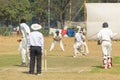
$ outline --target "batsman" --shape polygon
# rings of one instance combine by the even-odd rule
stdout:
[[[112,43],[111,42],[113,38],[113,34],[112,30],[108,28],[108,23],[106,22],[104,22],[102,26],[104,28],[100,30],[97,36],[98,40],[98,44],[102,43],[101,44],[103,56],[103,65],[104,69],[107,69],[112,67],[112,59],[111,55],[112,47]]]

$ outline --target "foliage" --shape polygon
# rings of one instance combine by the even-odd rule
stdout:
[[[40,31],[44,36],[48,36],[49,34],[49,30],[47,29],[41,29]]]
[[[39,23],[46,22],[47,22],[47,18],[48,8],[48,2],[43,0],[35,0],[31,5],[31,7],[32,5],[31,10],[34,16],[38,18],[38,23],[41,22]]]
[[[0,35],[4,36],[8,36],[12,34],[12,32],[10,28],[5,26],[1,27],[0,28]]]
[[[56,18],[53,19],[61,22],[61,26],[63,26],[66,19],[67,19],[66,16],[66,14],[67,16],[69,12],[68,12],[70,1],[71,0],[60,0],[58,1],[54,0],[50,0],[52,1],[51,4],[51,13],[55,15],[50,15]],[[67,12],[66,13],[66,11],[67,11]]]
[[[50,7],[50,18],[51,23],[56,21],[57,23],[57,21],[61,22],[61,26],[63,26],[65,21],[71,20],[74,21],[79,21],[84,20],[84,12],[83,1],[85,1],[85,0],[80,0],[82,1],[78,0],[50,0],[50,6],[48,4],[48,0],[0,0],[0,21],[4,21],[6,25],[13,24],[11,23],[16,22],[18,24],[20,19],[22,18],[26,18],[30,23],[31,21],[31,20],[34,16],[38,21],[39,23],[43,24],[43,23],[47,24],[48,22],[48,7]],[[102,2],[106,3],[110,2],[111,3],[120,2],[120,0],[86,0],[86,3],[87,2],[91,3],[95,2],[97,3],[99,2],[104,3]],[[71,2],[71,6],[70,4]]]
[[[104,3],[105,2],[109,2],[113,3],[120,2],[120,0],[86,0],[86,2],[92,2],[90,3],[95,2],[99,2]]]
[[[12,24],[10,23],[14,21],[19,21],[19,18],[23,17],[27,17],[25,16],[31,13],[29,13],[30,5],[30,4],[28,0],[0,0],[0,20],[4,21],[2,20],[7,21],[8,24]]]

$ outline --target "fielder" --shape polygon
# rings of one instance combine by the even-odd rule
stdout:
[[[50,49],[51,52],[53,50],[56,42],[59,42],[60,46],[62,50],[63,51],[64,51],[64,47],[62,41],[62,36],[59,30],[57,30],[54,35],[53,39]]]
[[[29,63],[30,58],[29,55],[29,51],[27,46],[27,42],[30,31],[30,29],[28,25],[26,24],[26,20],[25,19],[21,19],[20,25],[20,29],[22,34],[22,38],[19,45],[19,51],[21,52],[22,60],[21,66],[27,66],[27,63]],[[29,61],[27,61],[27,60],[28,60]]]
[[[108,23],[104,22],[103,25],[103,29],[99,31],[98,35],[97,36],[99,44],[101,43],[102,50],[103,56],[103,63],[104,69],[107,69],[112,67],[112,56],[111,58],[112,45],[111,41],[113,37],[113,33],[111,29],[108,28]]]

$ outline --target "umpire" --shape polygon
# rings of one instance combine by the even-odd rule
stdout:
[[[28,44],[28,45],[30,49],[30,63],[29,72],[30,74],[34,74],[35,61],[37,61],[36,68],[37,75],[40,75],[41,73],[41,66],[42,58],[41,57],[43,52],[44,46],[44,38],[42,33],[37,30],[39,30],[43,27],[42,26],[38,24],[32,24],[31,27],[32,31],[33,30],[30,34],[29,37],[28,41],[29,39]]]

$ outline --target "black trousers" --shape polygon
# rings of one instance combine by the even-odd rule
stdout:
[[[36,70],[37,74],[40,74],[41,72],[41,66],[42,60],[41,55],[42,57],[41,47],[37,46],[31,46],[30,49],[30,65],[29,70],[30,68],[29,73],[34,73],[35,63],[37,61],[36,68],[37,72]]]

